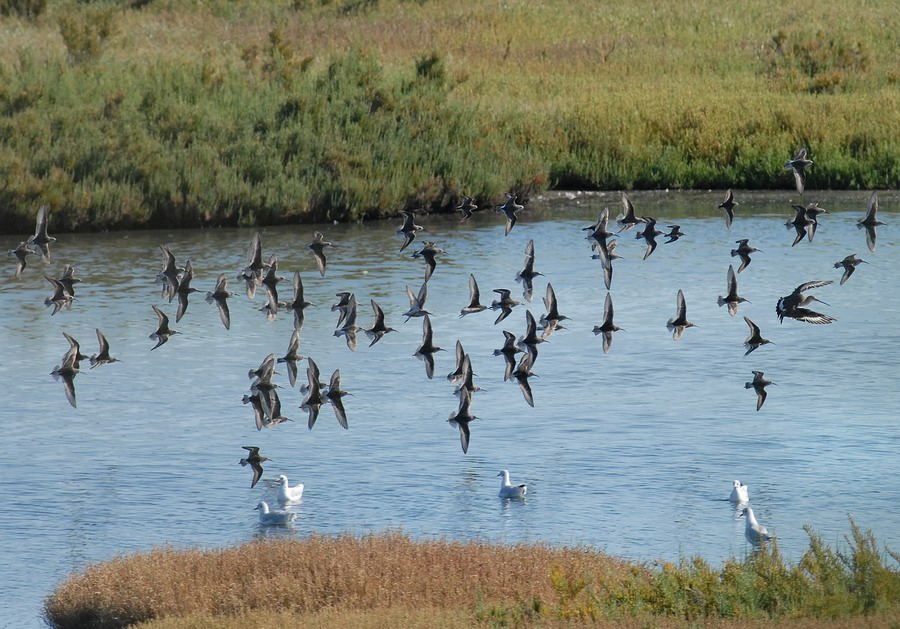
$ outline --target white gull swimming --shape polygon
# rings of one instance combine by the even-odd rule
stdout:
[[[497,475],[502,477],[502,481],[499,493],[499,497],[504,498],[524,498],[527,492],[527,487],[524,483],[516,486],[511,484],[508,470],[503,470]]]
[[[293,521],[296,517],[296,513],[282,510],[270,510],[268,502],[261,500],[255,509],[259,511],[259,524],[266,526],[286,525]]]
[[[280,475],[274,480],[278,486],[277,501],[282,505],[299,502],[301,501],[304,488],[304,483],[299,483],[294,486],[290,486],[287,475]]]

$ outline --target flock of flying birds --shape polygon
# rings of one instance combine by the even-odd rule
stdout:
[[[278,259],[274,253],[265,262],[260,234],[251,239],[245,267],[236,276],[251,301],[261,287],[267,300],[261,309],[271,321],[281,312],[290,312],[295,324],[286,354],[281,359],[269,354],[256,369],[249,370],[250,390],[242,399],[253,408],[257,429],[272,428],[287,420],[273,377],[277,363],[285,364],[291,388],[297,385],[301,357],[299,349],[306,302],[300,272],[293,273],[292,296],[284,300],[279,293]],[[504,345],[492,352],[505,360],[504,379],[516,381],[528,405],[535,406],[529,379],[539,355],[538,347],[568,318],[560,312],[553,285],[548,282],[543,300],[546,311],[538,320],[526,310],[526,328],[521,337],[504,330]],[[655,252],[660,235],[672,244],[684,235],[679,225],[669,225],[668,234],[658,229],[654,217],[637,215],[628,195],[621,193],[623,209],[616,219],[618,230],[612,233],[608,209],[604,207],[595,223],[585,228],[594,259],[599,259],[607,291],[611,289],[618,237],[640,225],[635,238],[645,240],[644,260]],[[430,313],[426,308],[428,282],[437,267],[437,257],[445,251],[427,240],[412,256],[425,261],[424,282],[416,293],[406,286],[409,308],[402,316],[422,319],[422,341],[414,355],[424,362],[427,378],[434,378],[435,354],[443,349],[434,345]],[[306,379],[299,386],[311,430],[323,406],[330,405],[341,427],[349,429],[339,368],[324,383],[314,359],[307,358]],[[331,310],[339,313],[334,336],[344,338],[349,349],[356,352],[358,332],[364,332],[372,347],[394,329],[386,325],[384,311],[374,299],[370,300],[373,318],[369,328],[358,325],[358,300],[352,292],[340,292]],[[456,385],[457,406],[447,421],[458,429],[462,452],[468,451],[474,394],[481,389],[474,383],[471,359],[459,341],[455,344],[456,367],[446,378]],[[169,246],[161,244],[162,267],[155,280],[162,285],[161,296],[170,303],[177,299],[176,324],[185,316],[191,294],[198,291],[191,284],[195,273],[189,260],[180,268]],[[75,384],[81,361],[89,360],[92,368],[117,361],[104,334],[97,328],[98,352],[87,357],[71,334],[63,333],[70,347],[50,374],[64,383],[67,400],[76,407]],[[780,322],[787,318],[814,324],[830,324],[835,318],[809,308],[813,302],[825,303],[806,291],[832,284],[832,280],[809,280],[778,300],[775,310]],[[16,278],[26,270],[28,256],[39,254],[46,263],[50,260],[50,244],[57,239],[48,235],[48,205],[38,209],[35,233],[9,253],[16,258]],[[489,304],[483,303],[475,275],[469,274],[469,301],[460,311],[460,318],[490,309],[498,313],[493,324],[500,324],[520,303],[506,287],[492,290],[498,296]],[[734,317],[741,302],[748,301],[738,294],[737,277],[751,262],[751,255],[760,251],[745,238],[738,240],[730,255],[741,260],[736,272],[731,264],[727,272],[727,292],[718,298],[718,306],[727,305],[729,314]],[[44,275],[54,290],[44,303],[52,309],[51,316],[72,306],[78,279],[73,266],[67,264],[59,279]],[[820,217],[828,212],[816,203],[793,205],[795,216],[785,224],[797,233],[792,246],[814,238]],[[229,276],[222,272],[204,300],[215,305],[224,328],[230,329],[231,319],[228,301],[236,294],[228,288]],[[542,274],[534,269],[535,252],[533,239],[526,245],[524,265],[515,278],[528,302],[533,298],[533,280]],[[617,330],[611,293],[607,292],[602,322],[592,332],[603,337],[603,352],[609,352]],[[675,315],[666,323],[676,342],[693,323],[688,320],[684,293],[678,289]],[[874,191],[858,227],[865,230],[868,249],[875,251],[878,201]],[[793,173],[798,193],[804,192],[807,168],[813,164],[804,147],[784,166]],[[157,342],[149,350],[155,350],[179,333],[170,327],[169,315],[153,304],[159,325],[148,337]],[[413,243],[422,227],[416,224],[416,213],[403,210],[403,223],[395,233],[403,238],[400,253]],[[325,277],[327,265],[326,249],[332,246],[318,230],[306,249],[314,255],[320,275]],[[263,474],[262,463],[268,459],[254,446],[244,446],[249,453],[239,462],[253,471],[251,487],[255,486]],[[513,229],[522,206],[510,192],[504,204],[493,208],[506,217],[505,236]],[[762,371],[753,371],[753,380],[744,384],[757,394],[756,411],[761,409],[766,399],[766,387],[772,383]],[[746,355],[769,343],[757,324],[744,315],[750,333],[744,343]],[[302,484],[292,488],[284,475],[278,477],[280,503],[284,505],[300,499]],[[271,511],[263,500],[258,506],[262,523],[283,523],[293,518],[291,512]],[[840,283],[844,284],[864,261],[853,253],[833,265],[844,270]],[[729,232],[739,204],[730,189],[720,205]],[[501,496],[524,496],[525,486],[511,486],[505,470]],[[465,222],[479,209],[469,196],[457,208]]]

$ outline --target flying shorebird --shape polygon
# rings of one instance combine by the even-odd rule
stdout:
[[[465,315],[483,311],[483,310],[487,309],[487,306],[480,304],[480,290],[473,274],[470,274],[468,283],[469,287],[469,304],[460,311],[460,318],[464,317]]]
[[[421,317],[430,314],[424,307],[427,296],[427,282],[422,284],[417,295],[416,296],[407,285],[406,290],[410,306],[407,312],[402,315],[406,317],[405,322],[414,317]]]
[[[604,273],[604,281],[608,291],[610,287],[612,278],[612,260],[619,257],[612,254],[616,244],[616,240],[608,240],[615,235],[608,230],[608,208],[603,208],[596,223],[582,230],[591,232],[586,238],[591,241],[591,249],[599,252],[591,257],[600,260]]]
[[[472,202],[472,198],[468,196],[463,196],[461,204],[457,207],[455,209],[463,214],[463,218],[459,221],[461,223],[469,219],[478,208],[479,207]]]
[[[560,329],[559,322],[568,319],[568,317],[559,313],[557,297],[551,284],[548,282],[546,289],[546,293],[543,299],[544,304],[547,312],[540,317],[540,324],[546,328]]]
[[[496,212],[501,212],[505,215],[506,219],[505,236],[508,236],[517,221],[517,217],[516,212],[524,209],[524,205],[519,204],[516,202],[517,196],[511,193],[506,193],[507,201],[503,204],[496,207]]]
[[[424,361],[428,379],[432,379],[434,374],[434,354],[443,349],[433,344],[433,332],[431,323],[428,315],[425,315],[423,321],[423,330],[422,343],[413,355]]]
[[[502,476],[501,485],[498,496],[501,498],[524,498],[527,492],[527,485],[523,484],[515,485],[511,485],[509,473],[507,470],[502,470],[497,476]]]
[[[230,330],[230,311],[227,303],[227,299],[233,296],[234,292],[227,290],[227,276],[223,273],[218,276],[216,285],[213,291],[208,292],[205,299],[207,303],[211,303],[215,301],[221,320],[226,330]]]
[[[74,356],[75,367],[78,368],[81,361],[88,359],[88,356],[84,354],[80,351],[80,345],[76,339],[66,332],[62,332],[68,342],[70,347],[64,356],[62,362],[67,362],[67,358],[70,354]]]
[[[749,245],[749,239],[742,239],[735,241],[739,246],[735,249],[731,249],[731,257],[739,256],[741,260],[741,264],[736,272],[741,273],[751,262],[750,254],[756,252],[762,252],[762,251],[753,246]]]
[[[840,285],[844,284],[854,272],[856,267],[862,263],[869,263],[861,258],[858,258],[856,253],[844,257],[844,259],[834,264],[834,268],[844,268],[844,272],[840,281]]]
[[[265,427],[272,428],[286,421],[290,421],[288,417],[282,415],[282,405],[276,389],[272,388],[261,395],[261,399],[264,400],[263,406],[268,412],[268,419]]]
[[[299,354],[300,336],[299,330],[295,328],[292,333],[289,343],[289,347],[287,353],[282,357],[277,359],[277,363],[285,363],[288,371],[289,380],[291,387],[295,387],[298,371],[298,362],[304,358]]]
[[[805,306],[815,301],[825,305],[829,305],[812,295],[804,296],[802,293],[808,290],[832,284],[832,279],[823,281],[811,281],[800,285],[789,295],[780,298],[776,305],[776,312],[782,324],[785,317],[791,318],[813,324],[827,324],[835,321],[833,317],[807,309]]]
[[[243,446],[243,449],[247,450],[248,454],[245,458],[241,458],[239,462],[243,467],[250,465],[252,469],[253,473],[251,484],[251,488],[255,487],[255,486],[263,474],[263,469],[261,463],[269,459],[267,457],[259,454],[259,447]]]
[[[622,329],[613,323],[614,312],[613,304],[610,292],[608,292],[605,300],[604,315],[602,324],[593,328],[593,333],[596,335],[603,334],[603,348],[604,354],[608,352],[611,346],[613,339],[613,333]]]
[[[619,233],[626,231],[630,229],[639,223],[644,222],[644,219],[636,217],[634,208],[632,203],[624,191],[621,194],[623,206],[623,213],[618,216],[616,221],[620,226]]]
[[[404,218],[404,223],[396,232],[396,234],[404,236],[404,243],[399,250],[401,252],[414,240],[418,231],[423,229],[423,227],[414,223],[415,216],[413,212],[405,210],[400,211]]]
[[[74,384],[74,378],[79,372],[79,367],[77,357],[79,352],[70,346],[70,350],[64,355],[60,365],[56,366],[51,373],[55,381],[62,379],[64,383],[66,397],[72,407],[77,408]]]
[[[654,252],[657,246],[656,237],[664,233],[656,228],[656,219],[652,217],[642,217],[641,220],[646,224],[642,231],[636,234],[636,239],[644,239],[647,244],[643,258],[644,261]]]
[[[339,328],[345,320],[348,313],[348,307],[350,303],[350,299],[353,293],[346,291],[342,291],[334,295],[339,298],[338,302],[331,306],[331,310],[333,313],[336,309],[339,313],[339,318],[336,324],[336,328]]]
[[[248,370],[248,378],[252,380],[257,380],[251,388],[260,388],[260,385],[265,385],[271,382],[271,379],[275,372],[276,359],[273,353],[269,353],[257,369]]]
[[[517,346],[516,337],[513,333],[507,331],[503,331],[505,339],[503,347],[492,351],[494,356],[504,356],[505,362],[505,368],[504,381],[509,380],[516,366],[517,362],[515,354],[523,351]]]
[[[496,325],[507,317],[508,317],[514,307],[520,304],[520,302],[511,298],[511,291],[507,289],[494,289],[494,291],[500,295],[499,299],[493,301],[490,307],[493,310],[499,310],[501,311],[494,323]]]
[[[75,296],[74,284],[82,282],[82,280],[75,276],[75,268],[71,265],[67,264],[64,269],[62,276],[58,280],[65,288],[68,294],[73,297]]]
[[[285,306],[294,313],[294,326],[295,330],[301,330],[304,320],[304,309],[312,304],[304,299],[304,290],[301,276],[299,271],[295,271],[293,278],[293,299]]]
[[[324,253],[324,248],[326,247],[333,246],[332,243],[324,240],[324,236],[320,231],[315,231],[311,243],[306,248],[312,252],[316,260],[317,266],[321,276],[324,277],[327,263],[327,259]]]
[[[346,309],[346,314],[343,325],[334,332],[335,337],[344,336],[348,347],[351,351],[356,351],[357,347],[357,333],[364,329],[356,323],[358,315],[358,305],[354,293],[349,296],[349,302]]]
[[[741,512],[740,517],[746,517],[745,534],[746,539],[754,546],[758,546],[763,542],[768,542],[776,537],[769,534],[765,526],[761,525],[754,516],[753,510],[749,507],[745,507]]]
[[[516,274],[515,281],[523,284],[523,296],[527,301],[531,301],[533,292],[533,282],[534,278],[543,274],[534,270],[534,266],[535,252],[533,239],[528,241],[525,250],[525,256],[523,269]]]
[[[338,422],[344,429],[348,429],[348,423],[343,403],[341,398],[351,394],[341,388],[340,370],[336,369],[332,374],[325,397],[331,404]]]
[[[198,290],[190,286],[193,276],[193,268],[189,259],[185,264],[185,268],[178,281],[175,291],[179,303],[176,315],[176,324],[183,317],[188,306],[188,298],[190,294]]]
[[[98,353],[90,356],[91,368],[114,362],[118,362],[118,359],[111,356],[109,342],[99,329],[95,329],[96,334],[98,339],[99,347]]]
[[[784,165],[784,169],[792,171],[795,181],[796,188],[798,193],[802,194],[804,190],[806,177],[805,169],[815,162],[806,158],[807,150],[805,147],[800,149],[793,159],[788,159]]]
[[[822,214],[826,214],[828,213],[826,209],[819,207],[818,202],[810,202],[805,208],[805,216],[810,222],[807,228],[809,242],[812,242],[818,227],[818,217]]]
[[[245,291],[248,299],[254,299],[256,290],[260,283],[264,266],[262,259],[261,236],[257,231],[251,240],[247,254],[247,264],[235,278],[244,281],[245,285]]]
[[[474,372],[472,368],[470,356],[466,353],[462,358],[462,362],[460,367],[461,375],[459,379],[459,384],[454,391],[454,395],[459,396],[466,395],[470,397],[476,392],[482,389],[474,384]]]
[[[691,327],[696,327],[695,324],[687,320],[686,313],[686,302],[682,290],[678,289],[676,304],[676,313],[675,317],[669,319],[667,323],[667,329],[673,332],[673,339],[677,341],[680,339],[685,329]]]
[[[311,431],[316,421],[321,407],[325,403],[327,398],[323,395],[321,383],[319,381],[319,370],[312,358],[308,358],[307,381],[306,396],[303,401],[300,408],[308,412],[308,427]]]
[[[745,356],[752,352],[762,345],[771,343],[770,340],[762,338],[760,328],[751,320],[745,316],[743,317],[749,328],[750,332],[748,337],[744,340],[744,345],[747,349]]]
[[[455,383],[461,380],[464,374],[463,369],[463,363],[466,353],[460,340],[457,339],[455,349],[456,365],[455,370],[447,375],[447,380],[452,383]]]
[[[876,227],[885,224],[877,218],[878,205],[877,192],[873,191],[868,201],[865,216],[857,222],[857,227],[866,229],[866,239],[868,248],[871,252],[875,252],[877,234]]]
[[[158,318],[158,325],[156,330],[148,337],[152,340],[156,340],[157,344],[150,350],[152,351],[166,343],[173,334],[178,334],[178,332],[169,328],[169,318],[157,306],[153,305],[152,307]]]
[[[251,395],[244,395],[242,399],[243,404],[251,404],[254,411],[256,430],[260,430],[267,425],[268,421],[263,408],[260,397],[260,393],[257,392]]]
[[[812,237],[812,229],[815,224],[813,220],[809,218],[805,206],[793,204],[792,207],[795,211],[795,215],[793,219],[786,221],[785,226],[790,230],[792,227],[795,231],[795,237],[791,247],[796,245],[808,236],[811,243]]]
[[[665,241],[666,244],[671,243],[677,241],[681,237],[685,235],[680,226],[681,225],[670,225],[666,226],[670,229],[669,233],[662,234],[664,235],[662,236],[669,239]]]
[[[753,388],[757,395],[757,401],[756,410],[759,411],[765,402],[767,395],[765,387],[771,384],[777,384],[764,378],[764,372],[753,370],[754,377],[753,381],[745,382],[745,389]]]
[[[724,211],[724,217],[726,228],[730,231],[735,214],[734,213],[734,207],[740,204],[734,200],[733,190],[728,189],[725,195],[725,197],[722,203],[717,206]]]
[[[727,294],[718,296],[718,307],[728,303],[728,311],[731,317],[735,316],[738,308],[738,304],[744,302],[750,302],[737,294],[737,281],[733,265],[729,265],[727,276]]]
[[[267,300],[271,314],[275,315],[280,304],[277,289],[277,285],[279,281],[283,281],[285,278],[277,275],[278,265],[277,255],[273,253],[270,257],[268,265],[265,273],[260,281],[261,285],[265,287],[267,295]]]
[[[9,251],[9,255],[16,257],[16,266],[15,277],[18,278],[27,266],[26,256],[35,253],[35,251],[29,247],[25,241],[21,241],[15,249]]]
[[[49,244],[57,239],[49,236],[47,231],[48,225],[49,209],[49,205],[42,205],[39,209],[37,215],[35,233],[27,239],[26,245],[34,245],[41,253],[44,262],[50,262],[50,255]]]
[[[382,308],[376,303],[374,299],[370,299],[375,319],[371,327],[365,329],[366,335],[372,340],[369,347],[371,347],[381,339],[386,334],[395,330],[385,325],[385,315]]]
[[[527,403],[534,408],[534,402],[533,393],[528,378],[536,375],[531,370],[533,357],[532,354],[526,352],[520,360],[515,370],[511,374],[519,386]]]
[[[425,279],[426,283],[431,277],[436,267],[436,261],[435,256],[446,252],[442,249],[438,248],[435,242],[425,241],[421,250],[412,254],[412,258],[424,258],[426,264]]]
[[[46,307],[53,305],[53,310],[50,316],[53,316],[63,308],[70,309],[74,298],[67,292],[64,285],[58,280],[45,275],[45,279],[50,282],[54,289],[52,296],[43,300]]]
[[[537,332],[537,324],[531,312],[526,309],[526,329],[523,335],[518,339],[517,346],[531,356],[531,366],[535,364],[538,354],[537,345],[547,340],[543,337],[538,337]]]
[[[156,277],[156,282],[162,284],[161,297],[171,302],[176,294],[179,282],[178,275],[185,270],[177,266],[175,257],[170,248],[164,244],[160,244],[159,247],[163,255],[162,261],[163,267]]]
[[[467,453],[470,439],[469,423],[478,417],[470,413],[470,409],[472,398],[471,394],[467,393],[460,396],[459,405],[457,412],[450,415],[448,422],[453,426],[458,428],[459,432],[461,446],[464,453]]]

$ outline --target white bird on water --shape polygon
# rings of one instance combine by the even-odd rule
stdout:
[[[524,498],[527,492],[527,487],[524,483],[516,486],[511,484],[508,470],[502,470],[497,476],[502,476],[502,481],[499,493],[499,498]]]
[[[761,525],[755,517],[752,508],[746,506],[741,513],[741,517],[746,517],[745,536],[750,543],[754,545],[758,545],[762,542],[767,542],[776,538],[769,534],[765,526]]]
[[[275,479],[275,483],[279,486],[277,494],[277,499],[280,505],[301,502],[304,487],[303,483],[299,483],[293,487],[289,485],[288,477],[285,475],[280,475]]]
[[[293,521],[296,517],[296,513],[282,510],[270,510],[268,503],[261,500],[255,509],[259,511],[259,524],[266,526],[286,525]]]
[[[743,504],[749,502],[748,486],[743,484],[738,480],[733,480],[733,487],[729,499],[732,503]]]

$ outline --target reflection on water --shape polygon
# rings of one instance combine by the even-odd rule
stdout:
[[[793,193],[743,193],[730,232],[717,208],[722,192],[630,195],[639,213],[680,226],[686,235],[642,260],[644,246],[630,231],[621,235],[612,286],[616,323],[624,328],[606,355],[592,327],[601,324],[606,293],[602,272],[581,232],[607,204],[614,217],[621,207],[618,195],[575,197],[559,204],[530,203],[507,238],[502,217],[488,210],[459,225],[457,217],[418,217],[425,228],[410,249],[429,239],[445,250],[427,286],[435,344],[452,350],[436,354],[435,378],[429,381],[414,353],[422,338],[421,319],[404,320],[407,286],[417,293],[426,265],[400,248],[399,221],[261,229],[263,254],[276,253],[285,278],[300,270],[309,302],[298,352],[317,361],[325,377],[340,368],[350,430],[343,430],[327,408],[310,432],[299,394],[280,366],[275,379],[288,423],[258,433],[251,407],[241,403],[250,385],[246,375],[271,352],[282,356],[294,327],[289,312],[267,322],[261,293],[252,303],[241,292],[230,301],[232,328],[226,331],[214,306],[201,299],[223,272],[234,278],[244,265],[251,229],[59,235],[50,264],[32,260],[19,280],[11,257],[0,290],[0,375],[8,387],[0,417],[10,465],[0,487],[0,539],[8,554],[0,570],[0,608],[34,627],[42,598],[69,572],[116,554],[162,545],[217,547],[260,537],[399,528],[414,536],[591,545],[620,556],[646,561],[699,553],[714,562],[750,551],[727,498],[736,477],[750,486],[751,505],[790,559],[798,560],[808,542],[801,526],[808,522],[832,544],[841,541],[848,513],[892,547],[900,546],[900,503],[888,480],[899,474],[896,369],[900,361],[900,296],[891,288],[900,257],[897,196],[883,195],[877,249],[870,253],[856,222],[863,216],[868,193],[804,194],[827,208],[812,243],[785,229]],[[523,334],[527,309],[538,319],[544,312],[540,298],[519,306],[498,326],[491,311],[458,317],[468,298],[468,274],[474,273],[486,302],[502,287],[522,296],[515,279],[529,239],[535,242],[535,295],[543,296],[550,281],[568,321],[542,345],[531,380],[536,407],[528,407],[515,380],[503,381],[502,330]],[[164,242],[182,263],[191,259],[197,290],[171,341],[151,353],[155,304],[174,319],[175,305],[161,300],[155,282]],[[237,464],[247,444],[261,447],[266,479],[284,473],[307,487],[293,527],[258,527],[258,499],[274,502],[274,490],[262,483],[250,490],[247,470]],[[340,291],[354,291],[360,304],[359,325],[371,325],[370,298],[378,301],[395,332],[352,353],[332,332],[338,315],[330,310]],[[79,340],[85,355],[97,352],[95,328],[101,328],[119,362],[80,371],[75,409],[49,374],[68,347],[63,331]],[[452,371],[457,338],[470,354],[477,386],[468,455],[447,419],[458,407],[446,374]],[[835,324],[816,326],[775,318],[775,301],[804,281],[835,280],[816,292]],[[737,279],[744,302],[734,318],[718,306],[735,242],[744,237],[761,250]],[[52,316],[42,303],[52,290],[43,275],[58,276],[68,262],[82,279],[72,308]],[[681,288],[693,327],[676,343],[666,328]],[[525,501],[503,501],[497,495],[501,468],[530,487]],[[324,279],[306,246],[316,228],[333,244]],[[754,391],[743,389],[755,369],[778,383],[758,413]],[[771,343],[745,357],[743,314],[754,320]],[[868,260],[842,287],[834,263],[855,251]],[[11,250],[23,237],[3,236],[1,244]]]

